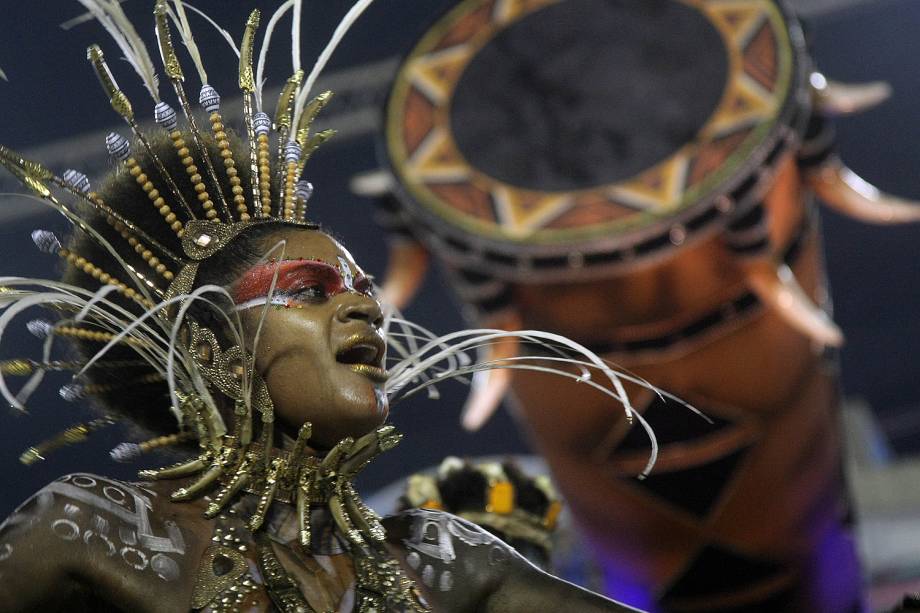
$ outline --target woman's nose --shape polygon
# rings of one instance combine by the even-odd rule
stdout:
[[[342,300],[336,312],[337,319],[343,323],[347,323],[356,320],[363,321],[374,327],[378,328],[382,326],[383,322],[383,314],[380,306],[378,302],[370,297],[356,294],[346,294]]]

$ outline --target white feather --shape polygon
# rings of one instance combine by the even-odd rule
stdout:
[[[262,96],[264,81],[264,69],[272,35],[275,27],[277,23],[283,16],[298,0],[287,0],[276,10],[268,21],[259,56],[257,66],[255,82],[256,86],[255,97],[256,108],[261,111],[262,109]],[[292,44],[292,53],[298,53],[294,50]],[[297,62],[299,65],[299,57]]]
[[[168,14],[178,29],[182,41],[189,53],[200,79],[202,85],[208,83],[208,77],[201,56],[200,51],[194,38],[185,10],[183,3],[179,0],[173,0],[174,8],[169,7]]]
[[[77,0],[90,11],[118,45],[124,55],[124,59],[132,65],[155,102],[160,102],[158,87],[158,80],[154,66],[146,47],[133,25],[124,13],[118,0]]]
[[[293,126],[297,126],[304,107],[308,100],[312,88],[320,74],[325,67],[335,50],[350,28],[366,9],[372,4],[373,0],[359,0],[352,7],[336,28],[331,39],[322,52],[313,67],[297,97],[292,123]],[[296,139],[296,130],[291,130],[291,140]]]
[[[233,39],[232,35],[224,29],[219,26],[214,20],[201,10],[186,2],[179,0],[184,7],[187,8],[200,16],[204,19],[224,38],[238,58],[240,55],[240,51]]]

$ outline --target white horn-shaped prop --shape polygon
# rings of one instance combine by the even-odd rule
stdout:
[[[818,110],[822,114],[835,116],[855,114],[872,108],[886,101],[892,95],[892,89],[889,83],[880,81],[858,84],[846,84],[826,79],[822,73],[815,72],[810,75],[810,80],[815,96],[815,103]]]
[[[468,431],[476,431],[482,427],[496,411],[510,388],[513,370],[504,368],[495,368],[474,373],[470,393],[462,412],[461,419],[462,426]],[[519,339],[504,339],[479,349],[479,363],[493,363],[511,359],[519,355]],[[521,329],[520,317],[515,310],[509,310],[484,323],[484,327],[512,331]]]
[[[412,239],[394,239],[390,241],[388,264],[380,294],[381,301],[402,310],[412,301],[425,277],[429,266],[430,257],[425,247]]]
[[[392,192],[395,181],[394,177],[388,172],[384,170],[375,170],[357,174],[352,177],[349,184],[350,189],[355,195],[366,197],[380,197]]]
[[[920,221],[920,203],[906,200],[886,194],[864,180],[846,166],[838,158],[832,158],[828,163],[808,174],[806,181],[821,200],[834,209],[841,213],[862,221],[875,224],[896,224]]]
[[[796,281],[793,271],[786,265],[758,259],[742,262],[747,284],[762,302],[772,308],[792,327],[823,346],[840,347],[844,341],[843,333],[839,328],[821,308],[817,306]]]

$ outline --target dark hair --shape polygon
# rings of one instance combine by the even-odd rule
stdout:
[[[169,410],[168,388],[165,382],[151,380],[156,373],[149,365],[106,367],[105,362],[126,360],[136,361],[138,356],[129,346],[116,346],[101,361],[102,367],[90,369],[81,382],[95,386],[98,392],[92,394],[99,408],[107,413],[124,417],[143,431],[139,435],[157,436],[177,432],[177,424]],[[157,209],[137,178],[130,173],[124,163],[106,179],[96,194],[106,205],[144,230],[146,234],[174,253],[182,256],[180,239]],[[240,234],[220,252],[201,263],[194,286],[209,284],[227,286],[264,254],[264,247],[270,236],[289,225],[278,220],[252,226]],[[144,247],[151,250],[172,273],[178,273],[176,266],[147,245],[133,245],[121,234],[125,229],[87,203],[81,203],[80,214],[85,223],[105,238],[125,262],[164,291],[169,282],[156,273],[144,256]],[[151,151],[163,164],[193,210],[203,217],[203,211],[187,170],[171,138],[162,130],[158,135],[150,137]],[[132,283],[123,267],[112,255],[85,232],[78,230],[69,238],[68,249],[132,288]],[[158,173],[151,155],[142,146],[135,146],[133,157],[180,220],[184,221],[187,215]],[[249,158],[238,138],[229,133],[228,138],[244,193],[250,194]],[[211,137],[202,135],[223,191],[229,201],[232,197],[232,189],[219,148]],[[62,273],[65,282],[95,291],[101,282],[70,262]],[[212,200],[219,207],[217,193],[199,157],[191,135],[183,132],[182,136]],[[99,343],[76,339],[73,344],[79,359],[85,359],[99,351]],[[144,310],[137,302],[113,293],[109,298],[139,316]],[[215,321],[214,314],[203,307],[190,309],[190,315],[206,326]],[[278,202],[278,194],[272,190],[272,202]],[[218,336],[222,326],[215,326]]]

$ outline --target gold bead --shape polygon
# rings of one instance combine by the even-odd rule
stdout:
[[[171,211],[170,207],[166,205],[163,206],[159,208],[159,213],[164,216],[168,215]]]
[[[156,189],[152,189],[148,194],[148,196],[150,199],[155,201],[160,196],[160,192]]]
[[[198,197],[199,202],[204,202],[209,200],[210,198],[207,192],[202,191],[198,194],[197,199]]]
[[[146,260],[152,257],[152,252],[149,250],[145,250],[141,252],[141,257],[145,260]]]
[[[228,168],[227,171],[228,176],[232,178],[237,176],[238,172],[239,171],[235,168]]]
[[[153,205],[158,208],[163,206],[165,205],[165,201],[161,196],[153,201]]]
[[[139,172],[141,173],[135,175],[135,179],[138,184],[141,185],[145,184],[148,180],[148,178],[146,174],[142,172]]]
[[[167,270],[162,273],[164,278],[168,281],[169,281],[173,280],[174,276],[172,272]]]
[[[175,214],[170,212],[169,214],[164,217],[166,218],[164,218],[166,222],[171,224],[176,221],[177,218]]]
[[[217,216],[217,211],[212,208],[208,210],[207,210],[205,214],[206,218],[210,220],[216,218]]]
[[[154,189],[154,185],[150,181],[146,181],[142,186],[142,188],[145,192],[149,192]]]
[[[159,263],[160,265],[160,260],[156,257],[150,257],[147,261],[148,265],[155,268]]]
[[[193,174],[190,178],[191,181],[196,184],[201,182],[202,178],[200,174]]]
[[[206,191],[206,186],[202,183],[201,182],[197,182],[194,188],[197,193],[201,194],[201,193]]]
[[[109,275],[104,273],[102,273],[98,278],[101,283],[105,284],[109,284],[109,283],[112,279],[113,278]]]
[[[172,223],[171,227],[174,231],[179,232],[183,230],[183,227],[181,223],[182,222],[176,221]],[[180,237],[181,239],[181,234]]]
[[[239,195],[243,194],[243,188],[238,184],[237,184],[233,186],[231,192],[235,195]]]

